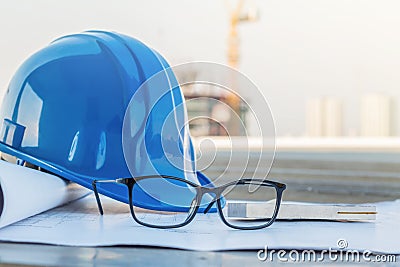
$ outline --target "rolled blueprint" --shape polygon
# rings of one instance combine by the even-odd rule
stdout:
[[[36,170],[10,163],[0,160],[0,228],[4,227],[13,223],[69,202],[87,195],[90,191],[73,183],[69,183],[62,179],[56,176]]]

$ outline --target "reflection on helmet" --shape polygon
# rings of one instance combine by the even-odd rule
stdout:
[[[11,81],[0,110],[1,127],[0,144],[0,151],[24,160],[62,177],[90,188],[93,179],[114,179],[124,177],[159,174],[181,177],[202,184],[210,183],[209,179],[195,170],[194,155],[188,130],[185,125],[186,113],[182,93],[173,73],[168,70],[169,66],[162,56],[138,40],[116,33],[97,31],[89,31],[84,33],[65,36],[58,39],[26,60],[16,73]],[[128,195],[125,187],[115,184],[102,184],[98,186],[100,192],[115,199],[128,203]],[[156,203],[150,203],[151,208],[157,208]]]

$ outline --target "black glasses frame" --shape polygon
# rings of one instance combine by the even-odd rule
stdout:
[[[217,204],[218,212],[221,219],[226,225],[234,229],[247,230],[252,230],[261,229],[269,226],[276,220],[280,206],[283,192],[286,188],[285,184],[269,180],[255,179],[242,179],[219,186],[215,187],[204,187],[182,178],[165,175],[151,175],[149,176],[144,176],[128,178],[121,178],[114,180],[93,180],[92,184],[100,214],[103,215],[103,210],[99,195],[97,188],[97,183],[112,183],[112,182],[125,185],[128,188],[130,212],[134,220],[139,224],[147,227],[165,229],[176,228],[184,226],[190,223],[194,218],[200,206],[202,198],[206,194],[213,194],[215,197],[209,204],[203,213],[206,214],[216,202]],[[196,189],[195,208],[191,208],[187,218],[184,222],[176,225],[161,226],[144,223],[137,218],[135,214],[133,202],[133,193],[132,193],[134,185],[139,181],[148,178],[165,178],[180,181],[188,184]],[[273,215],[269,221],[264,224],[257,226],[242,227],[230,224],[224,217],[222,209],[223,209],[221,200],[222,194],[227,187],[235,185],[248,185],[252,185],[267,186],[274,187],[276,191],[276,201]]]

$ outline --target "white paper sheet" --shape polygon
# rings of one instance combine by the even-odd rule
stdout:
[[[68,184],[63,180],[56,176],[50,174],[13,164],[0,160],[0,211],[0,228],[58,206],[87,195],[90,191],[82,187],[75,184]]]
[[[223,224],[217,214],[197,214],[195,220],[190,224],[182,228],[161,230],[141,226],[134,222],[129,212],[128,206],[107,198],[103,198],[105,216],[99,216],[94,196],[92,195],[85,198],[16,223],[0,230],[0,241],[44,243],[61,245],[80,246],[139,245],[148,246],[156,246],[205,251],[224,250],[264,249],[266,245],[270,249],[321,249],[338,248],[338,239],[345,239],[348,244],[348,249],[365,250],[382,253],[400,253],[400,231],[398,230],[400,218],[400,201],[376,203],[378,214],[376,222],[351,222],[291,221],[278,221],[268,228],[252,231],[234,230]]]

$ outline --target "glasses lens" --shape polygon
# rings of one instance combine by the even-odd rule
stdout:
[[[223,195],[225,202],[222,208],[222,212],[225,219],[230,225],[242,228],[250,228],[263,226],[269,224],[273,217],[276,204],[276,200],[277,196],[275,188],[271,186],[255,184],[242,184],[230,186],[224,190]]]
[[[139,180],[134,184],[132,195],[132,199],[135,216],[142,223],[153,226],[166,227],[171,227],[179,225],[185,222],[195,210],[196,204],[196,188],[187,183],[179,180],[166,178],[156,177],[154,178],[147,178]]]

